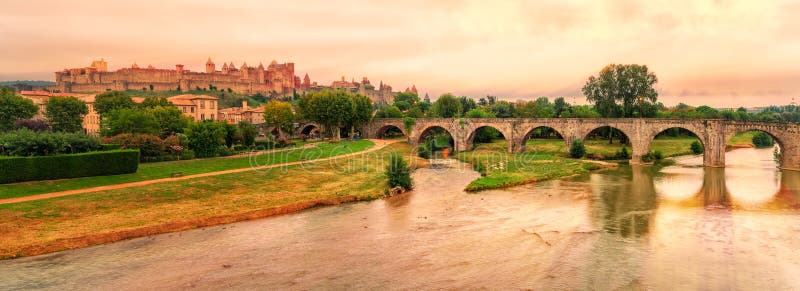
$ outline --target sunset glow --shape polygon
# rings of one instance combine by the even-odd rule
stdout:
[[[476,97],[492,94],[507,99],[526,99],[541,96],[567,96],[569,102],[586,103],[579,90],[587,78],[609,63],[633,63],[646,65],[658,75],[659,100],[670,106],[679,102],[725,107],[788,104],[800,93],[800,3],[793,1],[406,1],[191,1],[142,1],[117,2],[97,1],[7,1],[0,5],[0,80],[32,79],[53,80],[55,70],[88,65],[94,59],[104,58],[114,70],[135,63],[169,69],[179,62],[194,71],[201,71],[208,57],[220,62],[249,63],[294,62],[297,75],[309,74],[312,80],[324,85],[342,77],[359,79],[365,75],[375,82],[382,81],[400,89],[416,84],[421,94],[429,93],[433,98],[445,92]]]

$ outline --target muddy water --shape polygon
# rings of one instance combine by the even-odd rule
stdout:
[[[414,173],[416,191],[389,199],[315,209],[291,215],[137,239],[112,244],[35,257],[0,262],[0,289],[33,288],[68,289],[219,288],[320,289],[398,289],[441,288],[629,289],[638,287],[661,289],[800,289],[800,173],[775,171],[771,150],[742,149],[728,153],[728,169],[704,169],[698,157],[681,158],[672,166],[623,166],[615,170],[503,190],[466,194],[460,190],[479,175],[470,171],[424,169]]]

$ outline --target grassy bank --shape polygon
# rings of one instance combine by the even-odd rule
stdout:
[[[690,147],[692,142],[699,139],[687,137],[661,137],[652,141],[650,151],[661,151],[664,157],[668,157],[692,154]],[[624,148],[631,154],[631,146],[622,144],[617,140],[613,144],[609,144],[607,140],[586,140],[585,144],[587,151],[587,156],[591,159],[605,160],[614,159],[617,152]],[[557,139],[539,139],[535,140],[529,140],[526,144],[526,151],[540,153],[552,153],[558,155],[566,156],[568,151],[567,145],[563,140]]]
[[[296,211],[315,206],[382,197],[387,189],[384,167],[391,151],[399,151],[409,160],[410,146],[404,143],[396,143],[377,151],[334,160],[267,170],[223,175],[92,193],[4,205],[0,205],[0,257],[5,258],[33,255],[115,241],[135,237],[257,218]],[[412,165],[420,165],[424,160],[412,158]]]
[[[320,143],[311,148],[302,148],[282,150],[262,155],[238,157],[226,157],[140,164],[138,171],[132,174],[78,178],[74,179],[29,182],[0,185],[0,199],[26,196],[45,193],[140,181],[171,177],[171,173],[180,172],[184,175],[188,175],[251,167],[255,165],[266,165],[322,158],[350,153],[364,150],[375,145],[370,141],[362,140],[353,142],[342,142],[338,144],[328,143]]]
[[[534,141],[526,145],[528,152],[517,154],[506,153],[507,143],[501,140],[490,143],[476,145],[476,150],[458,153],[455,157],[460,160],[471,164],[480,163],[484,169],[486,175],[468,184],[466,191],[476,191],[514,186],[532,182],[564,177],[584,173],[589,171],[613,166],[612,164],[567,158],[563,156],[558,145],[550,141]],[[535,151],[531,148],[532,144],[539,144]],[[559,140],[562,146],[564,142]]]

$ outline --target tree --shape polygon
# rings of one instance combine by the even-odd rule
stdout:
[[[654,87],[657,82],[657,78],[654,73],[648,71],[647,66],[632,64],[612,64],[603,68],[597,77],[591,75],[582,90],[588,101],[594,104],[594,108],[604,117],[633,117],[635,111],[639,111],[639,116],[647,116],[643,109],[646,102],[656,103],[658,94]]]
[[[480,127],[475,133],[473,137],[473,142],[480,143],[490,142],[495,139],[499,138],[501,134],[498,130],[492,127]],[[465,113],[465,118],[493,118],[495,117],[494,113],[478,108],[469,111]]]
[[[696,140],[691,143],[690,148],[693,154],[702,154],[704,151],[703,147],[699,141]]]
[[[159,123],[154,115],[147,111],[128,108],[123,108],[121,109],[115,109],[106,113],[106,117],[102,121],[104,125],[102,133],[106,136],[115,136],[121,134],[147,134],[156,135],[160,133]]]
[[[136,104],[129,95],[123,92],[117,91],[109,91],[95,96],[94,108],[100,115],[104,115],[109,112],[115,109],[132,108],[136,107]]]
[[[436,100],[431,108],[431,110],[433,117],[446,118],[450,118],[457,117],[461,114],[462,110],[462,105],[460,101],[453,95],[448,93],[442,95]]]
[[[461,112],[467,112],[477,107],[477,106],[476,102],[472,99],[465,96],[462,96],[458,98],[460,103],[461,103]]]
[[[18,119],[28,119],[34,116],[38,112],[38,107],[34,104],[32,100],[17,95],[6,87],[0,89],[0,132],[11,130]]]
[[[411,106],[411,104],[406,101],[396,101],[394,104],[394,106],[398,108],[399,110],[404,111],[408,110]]]
[[[498,101],[500,102],[495,102],[491,105],[491,109],[494,114],[499,118],[509,118],[514,116],[514,109],[515,109],[513,104],[507,101]]]
[[[403,114],[401,110],[397,107],[393,105],[388,105],[390,106],[384,106],[379,109],[376,113],[375,117],[378,118],[402,118]]]
[[[407,102],[409,106],[413,105],[419,102],[420,101],[419,97],[417,93],[411,92],[398,92],[394,97],[394,102],[396,106],[397,104],[395,103],[403,101]]]
[[[282,132],[291,132],[294,119],[294,114],[290,103],[282,101],[272,100],[264,105],[264,113],[265,125],[279,129]]]
[[[311,93],[306,101],[302,102],[303,111],[307,118],[322,125],[332,134],[331,136],[335,141],[339,141],[340,131],[341,127],[345,125],[350,119],[353,112],[353,108],[352,101],[348,92],[341,90],[323,90],[323,91]]]
[[[578,139],[575,139],[572,143],[570,147],[570,157],[578,159],[578,158],[582,158],[585,154],[586,153],[586,149],[582,141]]]
[[[238,130],[242,137],[242,145],[249,147],[254,145],[257,132],[256,128],[250,123],[246,121],[241,121],[238,126]]]
[[[358,94],[351,96],[352,109],[352,113],[348,122],[350,126],[350,138],[352,138],[354,134],[354,130],[356,127],[360,127],[369,122],[372,117],[372,110],[373,106],[372,102],[370,98],[363,95]]]
[[[764,132],[759,131],[754,134],[752,138],[752,142],[757,148],[770,147],[774,146],[774,140],[771,136]]]
[[[166,98],[162,97],[148,97],[150,98],[145,98],[139,106],[141,108],[154,108],[158,106],[165,107],[175,107],[175,105]]]
[[[566,102],[564,98],[563,97],[559,97],[554,100],[553,107],[555,113],[554,117],[561,117],[562,113],[568,110],[570,106],[570,104]]]
[[[224,138],[225,144],[228,148],[232,147],[235,143],[237,139],[241,139],[241,135],[240,137],[237,126],[228,123],[222,122],[220,122],[221,125],[225,132]]]
[[[85,102],[74,97],[51,97],[46,104],[46,116],[54,131],[75,132],[79,132],[83,130],[83,116],[89,113],[88,108]]]
[[[184,129],[188,127],[193,121],[193,119],[185,115],[175,106],[157,106],[145,111],[154,117],[160,138],[165,138],[169,136],[184,132]]]
[[[211,157],[215,155],[219,147],[224,144],[224,139],[226,132],[222,123],[210,120],[207,120],[191,124],[187,130],[186,133],[190,148],[194,150],[197,157]]]

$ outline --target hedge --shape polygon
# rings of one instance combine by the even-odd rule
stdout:
[[[47,180],[69,178],[123,174],[136,172],[139,164],[139,150],[114,150],[110,151],[89,152],[85,153],[49,156],[19,157],[0,157],[0,184],[7,183],[37,180]]]

